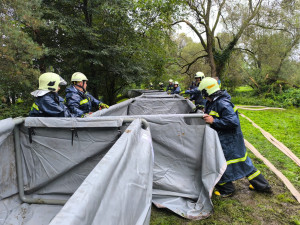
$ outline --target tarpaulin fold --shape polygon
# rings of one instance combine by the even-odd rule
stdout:
[[[135,120],[125,131],[121,137],[97,165],[61,210],[52,221],[50,225],[89,225],[93,224],[98,225],[112,225],[117,224],[121,225],[136,224],[149,224],[151,207],[152,193],[152,182],[153,152],[150,131],[141,129],[141,120]]]

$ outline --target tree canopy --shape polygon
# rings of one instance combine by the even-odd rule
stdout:
[[[127,88],[142,86],[151,82],[157,83],[173,78],[188,86],[196,71],[203,71],[207,75],[220,77],[229,88],[245,82],[262,92],[269,91],[271,86],[283,89],[285,84],[299,86],[299,57],[295,57],[299,52],[299,13],[300,5],[299,1],[273,0],[250,0],[246,1],[224,0],[173,0],[169,1],[151,0],[70,0],[66,1],[38,0],[3,0],[0,2],[1,38],[0,53],[1,57],[0,66],[1,77],[0,96],[7,104],[15,103],[17,98],[29,99],[29,93],[37,88],[38,75],[47,71],[56,72],[69,82],[72,74],[79,71],[89,77],[88,90],[96,97],[103,97],[105,102],[111,104],[115,103],[118,95]],[[196,43],[185,35],[175,35],[177,26],[183,23],[187,24],[200,40]]]

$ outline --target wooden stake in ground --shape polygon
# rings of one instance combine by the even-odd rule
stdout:
[[[246,147],[252,152],[255,156],[263,161],[265,165],[267,165],[270,169],[272,171],[276,174],[276,176],[280,178],[296,199],[300,204],[300,194],[297,190],[285,176],[269,161],[259,153],[257,149],[245,139],[244,139]]]

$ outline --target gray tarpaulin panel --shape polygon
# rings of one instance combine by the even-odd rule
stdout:
[[[65,127],[70,128],[77,127],[75,128],[85,127],[83,128],[92,127],[118,127],[122,126],[122,121],[121,119],[117,120],[112,120],[112,121],[100,119],[98,118],[78,118],[74,117],[68,118],[59,118],[33,117],[27,117],[25,121],[25,126],[28,127],[51,127],[55,128],[60,127],[58,128]]]
[[[4,120],[0,120],[0,199],[5,198],[14,194],[17,193],[17,183],[16,179],[15,160],[14,146],[13,137],[13,132],[14,124],[13,119],[9,118]]]
[[[142,96],[122,102],[122,103],[111,106],[109,109],[101,110],[94,113],[89,117],[113,116],[130,115],[144,115],[167,114],[185,114],[190,112],[194,106],[194,105],[191,101],[187,100],[182,97],[178,95],[168,95],[164,96],[162,95],[158,97],[154,98],[148,98],[143,95]],[[166,98],[164,97],[169,96]]]
[[[152,94],[159,95],[161,94],[166,95],[167,93],[163,91],[155,90],[150,90],[136,89],[132,89],[128,91],[127,94],[129,98],[133,98],[139,96],[143,94],[151,95]]]
[[[184,217],[191,219],[201,219],[209,216],[212,212],[213,206],[210,200],[214,186],[220,179],[226,168],[226,163],[217,133],[207,125],[188,125],[182,117],[178,115],[173,115],[169,119],[151,116],[142,116],[149,122],[151,132],[155,157],[153,176],[153,203],[159,207],[165,207]]]
[[[152,145],[151,137],[149,129],[145,130],[141,129],[141,120],[135,120],[125,131],[116,143],[98,164],[68,201],[63,208],[52,221],[50,225],[89,225],[94,224],[113,225],[117,224],[122,225],[149,224],[151,205],[152,183],[152,168],[153,164]]]
[[[59,205],[44,205],[21,203],[17,196],[9,198],[0,201],[0,224],[7,225],[48,225],[53,218],[59,211],[63,207]]]
[[[91,123],[83,121],[75,124],[82,124],[76,129],[76,133],[68,128],[58,128],[46,127],[52,123],[55,123],[61,127],[65,125],[69,128],[68,119],[66,117],[64,122],[59,117],[56,121],[52,118],[26,118],[25,123],[34,129],[34,133],[32,136],[32,144],[30,141],[27,128],[22,125],[20,131],[21,147],[23,159],[23,164],[25,192],[30,193],[39,189],[39,193],[45,194],[56,193],[72,194],[78,187],[93,168],[113,145],[119,137],[120,133],[116,126],[122,124],[113,124],[116,127],[92,127],[82,128],[85,123],[88,127]],[[101,121],[101,126],[105,125],[102,118],[98,118],[98,121]],[[45,127],[34,127],[39,126],[44,123]],[[88,118],[96,122],[95,118]],[[109,120],[107,126],[112,124]],[[72,144],[72,134],[74,139]],[[51,123],[47,121],[51,119]]]
[[[153,202],[159,207],[166,207],[178,214],[189,219],[202,219],[208,216],[212,213],[213,206],[211,201],[211,197],[214,186],[219,181],[227,166],[219,140],[217,133],[207,125],[201,118],[195,119],[184,119],[184,115],[180,114],[169,114],[173,104],[178,105],[176,113],[186,113],[191,110],[193,104],[186,100],[178,99],[151,98],[151,99],[136,97],[129,105],[128,116],[134,116],[145,119],[149,122],[155,156],[153,175]],[[159,111],[163,114],[167,114],[169,116],[157,115],[150,115],[154,113],[150,110],[156,110],[155,105],[160,104],[165,111]],[[110,119],[110,108],[102,113],[94,113],[93,116],[106,116]],[[120,108],[120,115],[124,113]],[[116,108],[113,115],[117,114]],[[189,125],[186,121],[190,121]]]

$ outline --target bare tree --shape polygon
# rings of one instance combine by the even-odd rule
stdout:
[[[202,46],[206,53],[200,56],[199,56],[189,63],[185,65],[187,73],[192,64],[196,63],[200,58],[206,58],[211,68],[211,76],[215,76],[222,77],[226,64],[230,58],[230,56],[246,28],[250,25],[250,23],[258,14],[261,8],[263,0],[248,0],[247,4],[246,1],[224,0],[185,0],[187,9],[190,13],[189,19],[184,19],[176,21],[172,25],[183,23],[187,24],[195,33],[199,39]],[[216,35],[216,30],[222,21],[223,25],[227,32],[231,32],[231,40],[223,46],[220,39]]]

